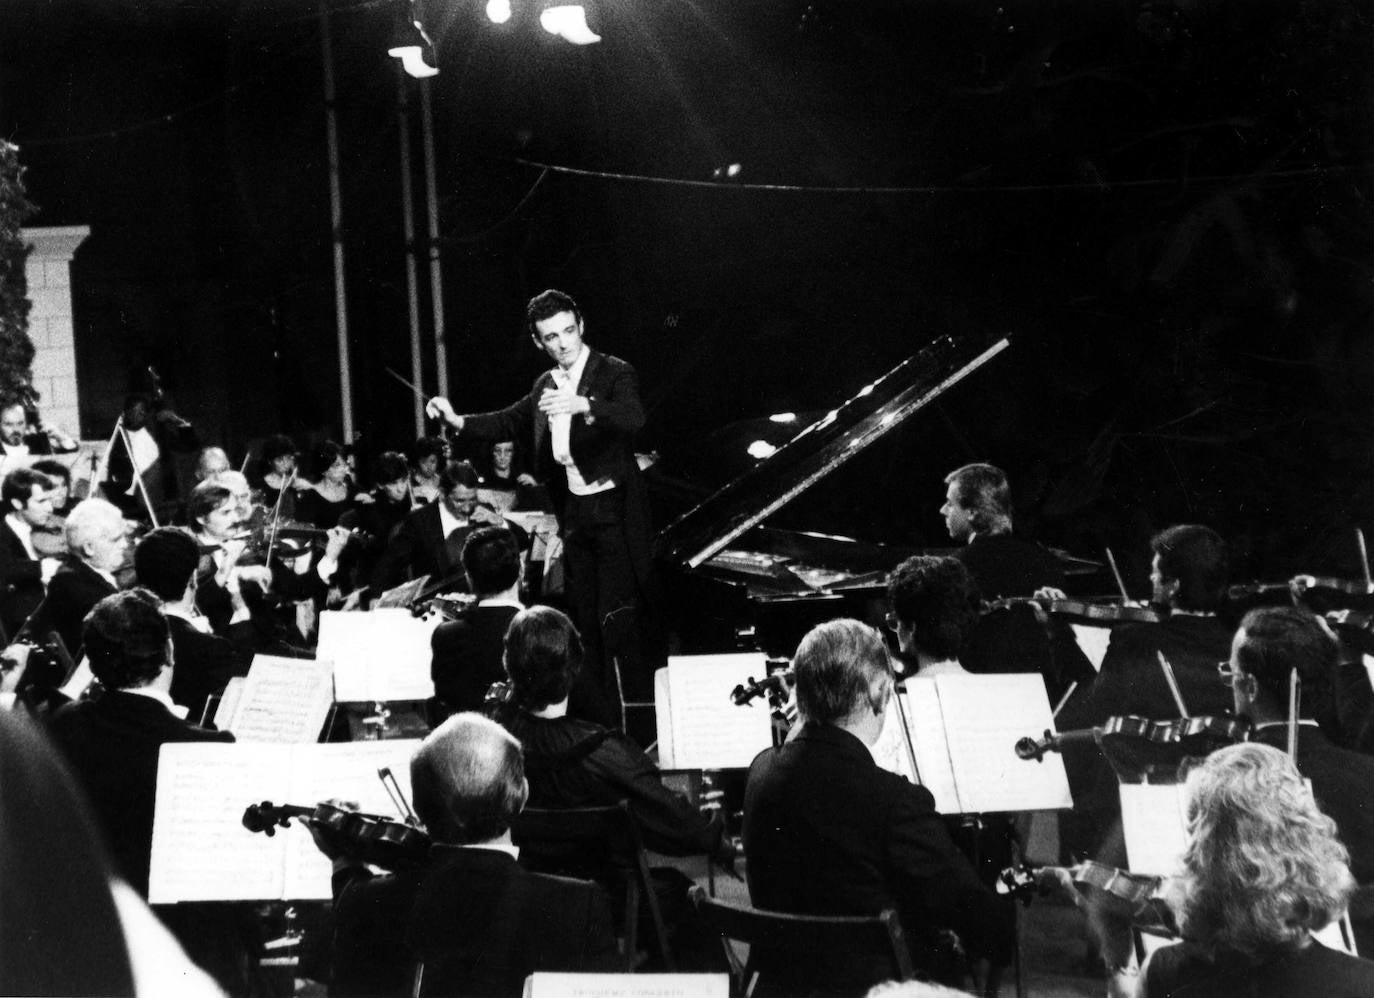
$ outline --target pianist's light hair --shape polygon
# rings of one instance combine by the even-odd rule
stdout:
[[[892,672],[889,655],[880,633],[871,626],[850,618],[840,618],[817,625],[806,634],[799,645],[794,658],[797,704],[804,721],[817,724],[833,724],[842,721],[857,709],[866,706],[876,709],[884,700]]]
[[[1209,946],[1255,955],[1302,948],[1310,934],[1343,915],[1354,884],[1348,865],[1348,852],[1338,839],[1335,822],[1319,810],[1291,759],[1279,749],[1258,743],[1241,743],[1216,751],[1189,775],[1188,832],[1180,921],[1184,937]]]

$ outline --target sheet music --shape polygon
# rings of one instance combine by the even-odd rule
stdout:
[[[890,700],[879,739],[870,749],[878,765],[928,789],[934,797],[937,810],[946,814],[959,814],[962,810],[951,764],[938,693],[933,680],[910,677],[905,680],[906,691],[902,696],[902,706],[909,724],[919,777],[912,773],[895,697]]]
[[[281,899],[284,880],[283,850],[287,829],[280,829],[274,838],[248,832],[240,823],[246,805],[267,800],[285,804],[289,788],[289,766],[280,746],[215,743],[170,743],[160,750],[152,843],[149,901],[154,902]]]
[[[332,662],[335,685],[335,699],[341,702],[397,701],[426,699],[434,695],[430,671],[431,656],[430,638],[439,621],[413,617],[407,608],[382,608],[360,613],[326,611],[321,614],[316,658]]]
[[[691,656],[670,656],[667,668],[668,706],[671,719],[672,759],[677,768],[708,769],[747,768],[758,753],[772,745],[770,709],[765,698],[756,699],[746,706],[735,706],[731,700],[732,690],[752,677],[762,679],[766,672],[766,656],[761,653]]]
[[[330,661],[255,655],[228,727],[240,742],[268,742],[280,744],[312,743],[317,740],[333,699],[333,670]]]
[[[261,744],[179,743],[163,745],[160,754],[150,876],[150,902],[265,900],[323,900],[331,897],[331,864],[315,846],[307,828],[279,828],[273,837],[252,833],[242,826],[242,814],[249,804],[269,800],[276,804],[310,806],[330,798],[356,802],[369,813],[396,816],[396,810],[376,774],[378,766],[389,765],[409,799],[409,760],[419,742],[391,741],[286,746]]]
[[[231,730],[228,726],[232,721],[243,693],[245,678],[236,676],[229,679],[221,695],[213,717],[213,722],[216,729],[221,730]]]
[[[1019,737],[1053,727],[1050,704],[1039,674],[998,674],[994,675],[946,675],[935,678],[949,743],[949,754],[964,813],[1072,808],[1072,801],[1062,760],[1057,753],[1046,754],[1043,762],[1021,760],[1013,749]]]
[[[681,973],[677,974],[645,973],[628,974],[535,972],[525,979],[524,998],[729,998],[729,975],[722,973]]]
[[[407,802],[412,800],[409,763],[420,742],[416,740],[383,740],[295,746],[296,762],[290,781],[289,803],[313,804],[332,799],[356,803],[361,811],[398,819],[402,818],[377,774],[379,767],[390,767]],[[331,862],[315,845],[307,829],[293,827],[283,841],[285,869],[282,898],[287,900],[326,899],[331,898]]]
[[[1119,790],[1128,862],[1132,872],[1151,875],[1172,876],[1179,872],[1187,842],[1186,815],[1186,784],[1121,784]]]
[[[1100,672],[1111,636],[1111,628],[1079,624],[1070,624],[1078,645],[1095,670]]]

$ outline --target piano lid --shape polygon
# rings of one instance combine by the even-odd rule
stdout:
[[[931,343],[795,436],[792,440],[660,531],[657,540],[659,556],[683,568],[696,569],[731,542],[862,451],[1007,348],[1010,340],[1005,337],[990,344],[984,339],[956,340],[946,335]]]

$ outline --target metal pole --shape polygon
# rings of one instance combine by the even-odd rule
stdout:
[[[334,73],[331,36],[328,14],[328,0],[320,0],[318,9],[320,20],[330,193],[330,212],[334,275],[337,342],[340,376],[340,395],[343,437],[346,444],[354,440],[352,406],[352,394],[346,296],[344,248],[342,237],[342,218],[338,138],[336,121]]]
[[[403,223],[403,233],[406,255],[406,273],[409,311],[411,359],[411,378],[416,386],[423,385],[419,307],[418,276],[416,257],[411,152],[408,94],[409,78],[396,63],[396,70],[398,83],[397,116],[400,152]],[[417,438],[424,435],[424,403],[417,392],[412,399],[415,434]]]
[[[420,79],[422,114],[422,127],[428,218],[427,254],[430,278],[438,394],[448,398],[449,392],[440,244],[439,239],[439,213],[436,189],[436,175],[430,88],[430,78]]]

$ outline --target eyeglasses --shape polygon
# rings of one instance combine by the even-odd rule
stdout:
[[[1217,662],[1217,671],[1221,680],[1225,685],[1233,687],[1238,677],[1244,674],[1232,668],[1228,659]]]
[[[895,632],[899,629],[900,623],[895,613],[888,611],[884,617],[884,622],[887,628]]]

